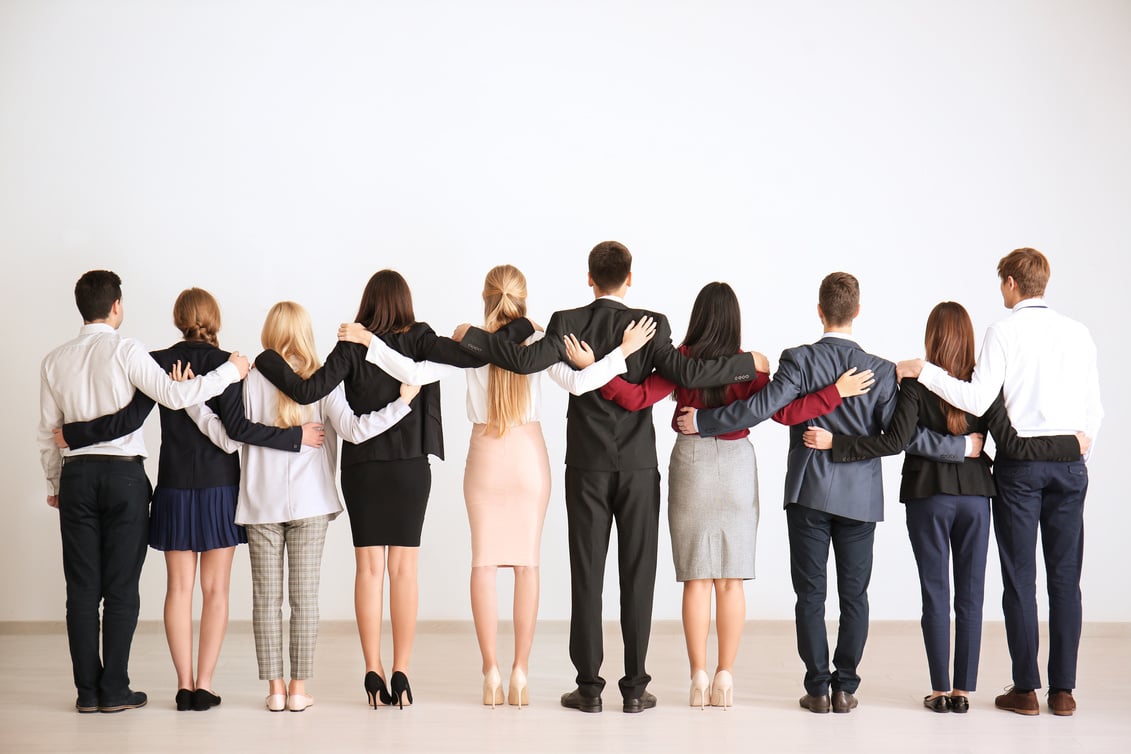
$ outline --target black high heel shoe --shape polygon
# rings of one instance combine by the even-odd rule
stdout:
[[[375,710],[378,705],[387,706],[392,703],[392,698],[387,689],[384,679],[374,671],[368,671],[364,678],[364,686],[367,693],[368,702]]]
[[[413,702],[413,697],[410,685],[406,675],[400,671],[393,672],[390,682],[391,690],[391,703],[397,704],[400,709],[403,709],[405,697],[410,706]]]

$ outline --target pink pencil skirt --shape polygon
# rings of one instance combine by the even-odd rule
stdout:
[[[464,492],[472,539],[472,566],[539,566],[540,543],[550,492],[550,471],[547,451],[539,422],[530,422],[509,428],[502,438],[486,431],[486,425],[476,424],[472,429],[464,477]]]

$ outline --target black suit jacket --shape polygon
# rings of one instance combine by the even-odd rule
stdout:
[[[904,450],[919,426],[944,434],[949,433],[941,400],[923,387],[916,379],[906,378],[901,382],[896,410],[883,434],[878,436],[834,435],[832,453],[833,462],[850,462],[899,453]],[[937,494],[991,496],[996,494],[991,471],[992,461],[984,451],[978,458],[967,459],[962,463],[945,463],[909,453],[904,460],[900,498],[904,502]],[[1022,438],[1018,437],[1007,415],[1003,395],[1001,393],[982,418],[967,414],[967,427],[964,433],[977,432],[992,434],[1001,456],[1023,460],[1073,461],[1080,458],[1079,443],[1074,435]]]
[[[161,447],[159,459],[158,486],[180,489],[199,489],[239,485],[240,468],[238,455],[224,452],[209,440],[183,410],[174,410],[161,406]],[[247,420],[242,395],[242,381],[228,385],[224,392],[206,402],[220,418],[228,434],[233,440],[296,453],[301,448],[302,432],[300,427],[281,428],[252,422]],[[140,428],[154,405],[154,400],[137,390],[131,403],[116,413],[85,422],[70,423],[63,426],[64,438],[72,449],[123,436]],[[202,341],[183,341],[163,350],[152,352],[153,358],[168,372],[178,360],[184,365],[191,364],[195,373],[204,374],[228,361],[229,353]]]
[[[626,380],[638,384],[654,371],[682,386],[696,388],[748,381],[756,376],[752,355],[748,353],[714,359],[691,359],[678,352],[672,345],[670,327],[664,315],[640,309],[631,309],[618,300],[600,298],[583,307],[553,314],[546,329],[546,337],[526,347],[517,347],[478,328],[471,328],[460,343],[463,348],[492,363],[517,373],[528,374],[544,370],[557,361],[565,360],[564,336],[573,334],[590,345],[597,359],[602,358],[621,343],[626,325],[646,315],[656,319],[657,329],[655,338],[628,359]],[[566,464],[575,468],[598,471],[621,471],[657,468],[655,434],[651,408],[630,412],[592,391],[579,396],[570,395],[567,416]]]

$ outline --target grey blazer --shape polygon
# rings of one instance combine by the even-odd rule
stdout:
[[[821,389],[834,382],[848,368],[869,369],[875,373],[875,384],[867,394],[845,400],[840,406],[825,416],[791,427],[784,504],[797,504],[859,521],[882,521],[884,512],[882,468],[878,458],[847,463],[834,463],[829,452],[805,448],[802,438],[807,425],[824,427],[834,434],[880,435],[895,412],[898,393],[894,364],[862,350],[857,343],[846,338],[827,335],[816,343],[785,350],[781,356],[778,370],[770,384],[749,398],[717,408],[697,411],[696,419],[701,436],[715,436],[760,423],[796,398]],[[919,432],[907,452],[955,463],[962,462],[965,452],[965,437]]]

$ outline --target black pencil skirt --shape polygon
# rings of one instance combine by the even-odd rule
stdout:
[[[369,461],[344,467],[341,472],[341,485],[350,522],[354,547],[386,546],[419,547],[421,535],[431,484],[431,473],[428,457],[422,456],[416,458],[387,461]]]

